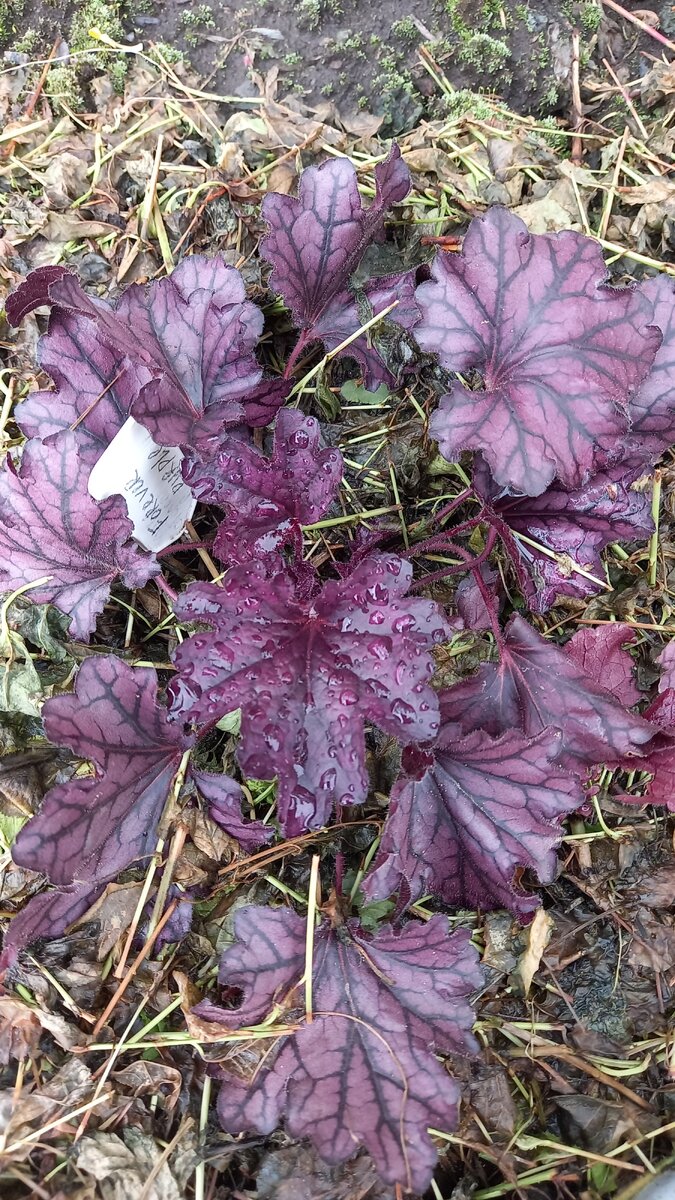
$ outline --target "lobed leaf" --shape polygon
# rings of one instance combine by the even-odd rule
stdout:
[[[384,927],[371,940],[353,920],[334,929],[325,922],[316,930],[312,968],[313,1019],[278,1044],[250,1086],[226,1074],[217,1105],[221,1124],[232,1134],[252,1129],[271,1134],[283,1117],[292,1137],[309,1137],[326,1162],[344,1162],[361,1144],[370,1152],[384,1180],[421,1193],[429,1184],[437,1155],[426,1129],[430,1125],[449,1130],[457,1125],[458,1087],[431,1052],[475,1053],[468,993],[482,981],[467,930],[448,935],[446,919],[438,915],[425,924],[410,922],[399,933]],[[236,943],[221,959],[219,982],[244,992],[239,1010],[218,1009],[212,1003],[195,1011],[232,1029],[259,1021],[299,985],[305,966],[305,922],[288,910],[241,909],[235,918]]]
[[[111,370],[125,359],[137,373],[136,392],[130,404],[130,413],[147,428],[158,444],[203,447],[224,428],[247,421],[249,396],[255,413],[261,407],[260,384],[262,372],[254,353],[264,323],[261,311],[247,299],[242,278],[234,268],[226,266],[221,257],[192,256],[183,260],[169,277],[154,282],[149,289],[134,285],[126,290],[115,307],[84,292],[76,276],[64,268],[38,268],[6,301],[7,318],[16,325],[33,308],[47,303],[63,314],[92,322],[100,339],[111,349]],[[100,367],[100,357],[90,334],[80,359],[72,362],[71,383],[86,390]]]
[[[302,172],[298,198],[271,192],[263,199],[262,214],[270,229],[260,246],[260,256],[272,265],[271,286],[281,294],[302,334],[326,340],[329,346],[335,346],[364,322],[356,319],[352,305],[347,316],[345,309],[350,294],[347,286],[367,247],[381,235],[387,211],[406,197],[410,187],[410,176],[395,144],[387,160],[377,165],[375,171],[376,195],[369,208],[364,208],[359,193],[355,168],[347,158],[332,159]],[[359,349],[351,347],[348,352],[359,356]]]
[[[339,581],[326,583],[317,597],[306,599],[288,572],[267,575],[259,562],[229,572],[222,587],[201,583],[190,586],[174,607],[179,619],[210,627],[213,632],[199,632],[177,648],[174,658],[179,673],[169,686],[174,717],[209,722],[238,707],[243,711],[238,759],[245,776],[262,779],[278,778],[277,798],[280,823],[287,837],[325,824],[335,804],[359,804],[366,796],[364,721],[370,720],[405,743],[433,738],[438,728],[437,698],[427,682],[434,669],[428,648],[449,636],[449,628],[436,603],[405,597],[412,575],[411,566],[395,556],[376,554],[362,560],[350,575]]]
[[[618,622],[612,624],[579,628],[565,645],[565,654],[578,664],[591,679],[608,691],[627,707],[637,704],[643,697],[634,680],[634,661],[625,646],[636,644],[636,631],[631,626]]]
[[[596,474],[580,490],[569,492],[556,483],[536,498],[512,494],[499,489],[490,478],[486,465],[479,461],[474,472],[474,487],[486,503],[486,517],[497,530],[514,565],[520,586],[532,611],[545,612],[562,596],[582,598],[600,591],[606,571],[599,552],[612,541],[646,539],[653,530],[650,495],[632,487],[636,472],[617,465]],[[556,556],[550,557],[532,545],[533,540]]]
[[[651,322],[662,334],[662,342],[650,371],[630,405],[631,429],[626,441],[624,455],[630,462],[642,465],[654,463],[675,441],[675,284],[671,278],[660,276],[643,282],[639,287],[645,301],[653,306]]]
[[[14,590],[47,578],[45,582],[29,591],[33,601],[48,602],[72,616],[72,634],[87,639],[109,596],[112,585],[120,579],[129,587],[141,587],[161,570],[153,557],[131,541],[132,529],[123,498],[116,497],[99,504],[87,493],[89,469],[78,455],[76,434],[67,431],[50,445],[32,441],[24,448],[19,474],[6,466],[0,477],[0,590]]]
[[[53,939],[59,937],[91,907],[102,893],[105,885],[101,882],[76,884],[70,887],[61,889],[47,889],[32,897],[11,920],[3,937],[2,952],[0,956],[0,973],[13,966],[20,949],[39,939]]]
[[[133,668],[111,655],[85,659],[77,675],[74,694],[52,698],[44,704],[43,715],[47,735],[54,744],[69,747],[77,757],[94,763],[94,775],[80,776],[49,790],[38,814],[22,828],[12,850],[15,863],[46,875],[53,883],[66,887],[104,882],[155,850],[157,827],[184,753],[195,741],[169,720],[165,708],[157,703],[157,675],[153,668]],[[214,804],[223,804],[228,796],[230,814],[234,798],[230,780],[195,771],[195,783]],[[243,826],[254,838],[258,832],[254,826]]]
[[[556,848],[561,838],[560,819],[584,803],[580,782],[556,762],[562,746],[562,734],[550,729],[531,739],[513,729],[494,739],[480,729],[459,737],[455,725],[443,727],[435,746],[423,757],[403,754],[406,771],[392,790],[389,810],[373,871],[364,879],[363,890],[370,899],[385,899],[405,883],[407,896],[413,901],[429,891],[448,905],[484,909],[505,907],[523,916],[537,908],[539,898],[514,885],[515,873],[529,867],[543,884],[556,877]]]
[[[548,727],[560,729],[563,736],[563,751],[580,764],[616,763],[628,756],[642,755],[655,733],[654,727],[619,704],[613,695],[554,643],[544,638],[517,613],[509,623],[498,663],[488,663],[472,676],[444,692],[441,699],[442,721],[456,721],[466,733],[480,728],[494,736],[519,728],[529,737],[535,737]]]
[[[96,326],[91,320],[54,308],[50,318],[48,333],[39,340],[38,363],[54,380],[55,390],[33,392],[16,409],[17,424],[26,436],[44,441],[72,428],[77,429],[77,451],[84,464],[91,468],[126,421],[140,386],[152,377],[142,363],[131,361],[124,350],[113,347],[99,337]]]
[[[224,562],[241,562],[279,552],[287,542],[301,543],[301,525],[314,523],[324,515],[336,496],[342,477],[342,458],[338,450],[321,447],[320,427],[316,420],[292,409],[281,409],[276,419],[273,454],[270,460],[244,441],[230,438],[220,450],[215,460],[205,463],[195,460],[184,472],[184,478],[198,499],[225,508],[227,515],[219,527],[213,551]]]
[[[600,248],[594,241],[569,231],[557,234],[530,235],[522,221],[505,209],[493,208],[470,225],[461,254],[438,253],[432,269],[432,279],[418,287],[417,298],[423,316],[414,333],[424,350],[437,352],[444,367],[457,372],[480,371],[485,386],[477,392],[458,382],[443,399],[429,426],[444,456],[453,462],[463,449],[481,450],[497,483],[528,495],[540,495],[556,477],[570,490],[582,487],[596,466],[599,446],[618,441],[628,430],[627,406],[649,372],[662,337],[650,324],[652,305],[638,290],[610,288]]]

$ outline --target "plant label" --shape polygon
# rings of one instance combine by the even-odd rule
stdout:
[[[181,466],[183,455],[179,448],[159,446],[144,427],[130,417],[96,463],[89,477],[88,490],[97,501],[120,493],[126,501],[136,540],[149,551],[158,552],[178,539],[186,521],[193,515],[196,501],[182,477]]]

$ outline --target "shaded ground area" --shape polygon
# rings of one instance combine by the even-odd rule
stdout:
[[[419,49],[425,45],[453,88],[496,94],[517,111],[542,115],[569,111],[573,28],[579,31],[579,59],[582,72],[597,68],[604,57],[626,68],[628,78],[638,78],[648,70],[653,43],[633,29],[627,45],[615,16],[607,10],[601,28],[601,0],[386,0],[375,6],[357,0],[251,0],[247,3],[196,3],[183,0],[88,0],[74,5],[58,0],[0,0],[0,43],[32,54],[46,52],[60,37],[79,61],[92,26],[127,44],[159,42],[168,60],[182,53],[216,92],[241,96],[258,94],[253,74],[273,74],[281,94],[293,94],[314,105],[333,106],[351,117],[355,129],[364,113],[383,117],[383,131],[393,135],[413,126],[422,115],[439,115],[436,80]],[[666,32],[674,23],[671,4],[654,5]],[[92,55],[83,72],[91,74],[97,57]],[[627,8],[644,11],[638,0],[628,0]]]

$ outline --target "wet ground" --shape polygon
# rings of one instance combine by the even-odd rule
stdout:
[[[75,5],[52,0],[0,0],[0,43],[6,47],[22,46],[29,30],[28,51],[33,54],[49,49],[59,35],[72,45],[71,17],[77,12],[81,31],[92,25],[115,32],[117,13],[123,19],[118,34],[130,43],[163,43],[171,55],[181,52],[212,89],[222,94],[258,95],[258,84],[251,74],[275,79],[278,95],[296,94],[312,105],[333,104],[339,113],[355,118],[366,112],[384,117],[384,132],[395,134],[413,126],[421,115],[435,115],[439,86],[419,50],[425,44],[454,88],[496,94],[517,112],[566,115],[569,109],[572,28],[579,29],[581,74],[605,57],[629,64],[632,79],[645,73],[658,46],[606,11],[600,31],[601,0],[382,0],[376,5],[357,0],[250,0],[246,3],[213,0],[212,4],[181,0],[134,0],[122,5],[101,0],[85,0]],[[665,32],[674,24],[671,4],[663,3],[658,14]],[[627,0],[626,8],[645,11],[639,0]],[[617,29],[619,61],[611,43]],[[629,46],[618,31],[630,30]]]

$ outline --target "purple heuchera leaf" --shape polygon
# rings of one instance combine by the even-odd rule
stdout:
[[[336,496],[342,476],[342,458],[338,450],[321,447],[321,433],[317,420],[292,409],[283,409],[277,415],[272,458],[268,459],[252,446],[234,439],[226,441],[215,461],[205,464],[195,461],[184,471],[184,478],[198,499],[224,507],[228,514],[218,530],[213,552],[224,562],[240,562],[278,552],[288,541],[301,546],[301,525],[318,521],[326,512]]]
[[[662,693],[669,689],[675,688],[675,641],[670,640],[665,646],[656,660],[661,668],[661,674],[658,684],[658,692]]]
[[[582,487],[595,465],[597,444],[618,440],[627,430],[626,406],[649,371],[661,340],[658,330],[649,327],[652,305],[637,291],[603,286],[607,276],[600,247],[590,239],[572,232],[530,236],[523,222],[505,209],[495,208],[471,223],[461,254],[439,253],[432,268],[432,280],[418,287],[417,297],[423,316],[414,333],[423,349],[437,352],[444,367],[461,373],[476,369],[483,374],[485,389],[478,392],[456,383],[431,419],[430,430],[445,457],[453,461],[463,449],[481,449],[497,482],[525,494],[538,495],[557,477],[569,489]]]
[[[124,356],[138,373],[137,393],[131,405],[132,415],[147,428],[158,444],[204,446],[226,426],[248,421],[247,398],[254,391],[253,408],[259,409],[262,397],[258,393],[262,372],[254,353],[264,323],[261,311],[247,299],[241,275],[218,256],[211,259],[196,255],[183,260],[169,277],[157,281],[148,289],[135,285],[126,290],[115,307],[84,292],[76,276],[64,268],[38,268],[7,301],[7,317],[13,324],[38,305],[49,304],[61,312],[93,321],[98,335],[119,359]],[[85,356],[83,386],[87,386],[95,369]],[[79,387],[76,362],[70,379]]]
[[[578,781],[555,762],[563,741],[559,731],[548,730],[532,740],[513,729],[495,740],[481,730],[458,737],[456,725],[444,726],[434,747],[421,761],[411,763],[404,750],[404,767],[409,771],[395,784],[374,870],[364,881],[363,890],[370,899],[385,899],[405,881],[411,900],[429,891],[449,905],[486,909],[506,907],[523,916],[538,907],[538,898],[513,885],[514,874],[518,868],[530,867],[542,883],[555,878],[556,862],[555,849],[561,837],[560,818],[582,805],[584,797]]]
[[[244,821],[241,808],[242,794],[240,785],[229,776],[202,771],[192,768],[191,775],[199,791],[207,802],[209,816],[218,824],[248,852],[252,852],[273,839],[274,830],[260,821]]]
[[[675,440],[675,284],[672,279],[662,276],[642,282],[640,291],[647,302],[653,305],[651,323],[661,331],[663,339],[654,361],[652,368],[630,406],[631,429],[625,444],[624,456],[632,463],[651,465]]]
[[[53,939],[60,936],[92,906],[104,890],[104,883],[93,884],[85,883],[62,889],[47,889],[32,897],[11,920],[3,939],[3,948],[0,957],[0,973],[13,965],[20,949],[39,939]]]
[[[55,744],[69,747],[78,757],[94,762],[95,774],[58,785],[48,792],[38,813],[20,832],[12,850],[15,863],[46,874],[54,884],[97,883],[113,877],[134,861],[153,852],[157,838],[157,825],[184,753],[193,743],[157,702],[157,674],[152,668],[133,668],[111,655],[86,659],[78,672],[74,694],[52,698],[44,704],[43,715],[47,736]],[[229,784],[218,777],[195,771],[196,785],[221,802],[226,793],[234,800]]]
[[[470,573],[461,580],[456,590],[454,600],[462,628],[480,632],[491,628],[491,615],[488,611],[484,598],[476,582],[474,574]],[[478,569],[494,604],[495,611],[499,610],[499,601],[497,593],[499,574],[490,567],[487,563],[483,563]]]
[[[636,686],[633,675],[633,659],[625,647],[636,643],[636,631],[630,626],[617,622],[612,624],[578,629],[565,646],[565,653],[585,671],[593,681],[612,693],[625,707],[631,707],[642,699],[643,695]]]
[[[336,294],[327,306],[320,319],[312,328],[312,335],[322,340],[328,350],[333,350],[354,334],[371,317],[383,312],[396,300],[397,306],[386,318],[411,331],[419,320],[421,314],[415,297],[416,269],[397,274],[369,280],[361,290],[359,297],[347,288]],[[379,351],[377,342],[380,331],[376,326],[350,343],[344,351],[345,356],[352,358],[358,363],[367,386],[372,389],[383,383],[392,387],[398,382]],[[365,299],[366,312],[359,302]]]
[[[556,483],[538,497],[510,495],[492,482],[485,462],[478,461],[474,473],[474,487],[486,504],[486,517],[497,530],[514,565],[520,586],[532,611],[545,612],[562,596],[581,598],[597,593],[603,585],[588,578],[589,574],[601,581],[606,573],[599,552],[611,542],[646,538],[653,531],[650,494],[631,488],[635,475],[621,466],[596,474],[580,490],[569,492]],[[538,542],[558,557],[552,558],[533,547],[531,541]],[[523,541],[516,535],[523,535],[528,541]]]
[[[63,885],[106,880],[155,849],[158,822],[183,753],[190,744],[178,727],[168,721],[166,711],[157,705],[157,676],[153,668],[132,668],[112,655],[86,659],[78,671],[74,694],[56,697],[45,702],[43,712],[46,734],[53,743],[71,748],[77,756],[94,762],[97,774],[56,786],[47,793],[39,813],[21,830],[12,850],[17,864],[45,873],[52,882]]]
[[[443,721],[455,721],[468,733],[480,727],[493,736],[519,728],[529,737],[535,737],[548,727],[560,729],[563,735],[563,751],[581,764],[617,763],[627,756],[644,754],[647,743],[654,737],[655,729],[648,722],[621,706],[612,694],[599,684],[562,649],[544,638],[516,613],[509,624],[498,664],[488,662],[479,672],[444,692],[440,701]]]
[[[309,1137],[327,1163],[344,1162],[363,1144],[386,1182],[422,1193],[429,1184],[437,1155],[426,1127],[455,1128],[460,1090],[431,1052],[475,1053],[477,1047],[471,1032],[472,1014],[467,995],[483,981],[467,930],[448,935],[446,918],[437,915],[426,924],[411,922],[398,932],[383,927],[371,940],[353,920],[336,929],[325,922],[316,930],[313,957],[313,1021],[302,1024],[295,1035],[280,1041],[250,1086],[227,1074],[219,1095],[218,1110],[222,1126],[232,1134],[253,1129],[270,1134],[285,1116],[286,1128],[293,1137]],[[235,919],[236,944],[222,956],[219,982],[244,992],[239,1010],[218,1009],[210,1002],[195,1011],[232,1029],[259,1022],[300,983],[305,967],[306,922],[291,911],[252,907],[240,910]]]
[[[644,711],[644,717],[652,723],[655,735],[639,765],[641,771],[652,773],[653,777],[641,791],[641,795],[622,794],[618,798],[627,803],[666,805],[669,810],[675,812],[675,689],[667,686]],[[625,769],[631,769],[633,763],[623,763]]]
[[[264,198],[262,212],[270,231],[261,243],[260,256],[272,265],[271,286],[279,292],[290,309],[305,341],[319,337],[334,347],[362,325],[347,286],[368,245],[381,235],[386,214],[390,207],[404,199],[410,189],[410,175],[395,144],[388,159],[375,167],[376,195],[370,207],[364,209],[359,192],[355,167],[345,158],[328,160],[319,167],[306,169],[301,175],[298,199],[273,192]],[[369,354],[365,340],[363,346],[351,346],[347,352],[356,357],[367,370],[371,379],[377,377],[377,360]],[[404,309],[413,304],[406,283],[393,281],[389,286],[400,292]],[[378,281],[371,302],[382,299],[382,282]]]
[[[150,380],[150,373],[139,363],[131,364],[124,351],[110,346],[98,336],[96,326],[89,320],[56,309],[51,315],[48,333],[39,340],[38,363],[53,379],[56,390],[32,392],[16,409],[16,421],[26,436],[45,440],[76,425],[78,454],[90,470],[126,420],[141,384]]]
[[[89,470],[78,456],[76,434],[67,431],[49,446],[32,440],[24,449],[19,474],[6,467],[0,475],[0,590],[9,591],[44,578],[48,581],[30,590],[31,600],[50,603],[72,616],[72,634],[87,639],[108,598],[112,584],[121,579],[129,588],[140,587],[161,570],[153,557],[129,540],[133,531],[124,500],[118,496],[98,504],[87,492]]]
[[[349,577],[329,583],[312,599],[296,593],[288,572],[269,576],[258,562],[230,572],[221,587],[203,583],[191,585],[174,606],[179,619],[211,626],[213,633],[199,633],[185,641],[174,654],[179,673],[169,686],[176,718],[209,721],[239,707],[242,711],[242,736],[237,758],[246,776],[261,779],[278,778],[277,798],[280,823],[287,837],[326,823],[334,804],[359,804],[366,796],[364,721],[370,720],[405,743],[433,738],[438,730],[437,699],[428,682],[434,666],[427,649],[449,636],[449,628],[436,603],[405,597],[413,573],[409,564],[394,556],[377,554],[362,560]]]

